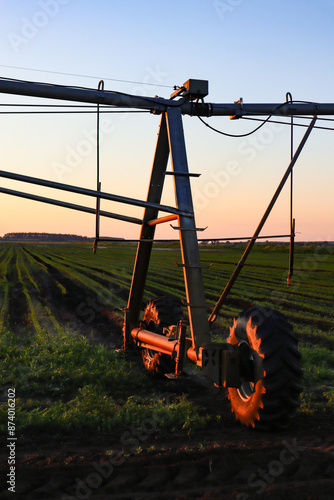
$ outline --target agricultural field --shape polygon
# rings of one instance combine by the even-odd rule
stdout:
[[[17,498],[33,499],[114,498],[271,498],[327,498],[334,487],[334,445],[333,434],[334,410],[334,246],[310,244],[296,246],[294,276],[287,288],[288,246],[283,244],[259,244],[255,246],[212,330],[213,341],[225,342],[234,317],[255,304],[276,309],[287,316],[299,340],[303,370],[303,390],[297,419],[292,428],[280,434],[264,434],[239,426],[230,411],[225,392],[213,388],[199,370],[189,364],[183,381],[152,380],[142,366],[140,354],[125,355],[121,352],[123,311],[127,301],[136,247],[124,244],[101,245],[95,255],[88,243],[68,244],[2,243],[0,248],[0,431],[5,443],[8,435],[8,413],[7,396],[9,388],[15,388],[15,431],[17,438]],[[182,268],[174,264],[180,262],[180,250],[176,244],[157,245],[153,249],[143,304],[154,297],[165,295],[182,300],[185,296]],[[201,246],[201,259],[209,314],[242,254],[244,245]],[[6,474],[8,470],[6,449],[1,447],[1,496],[7,499]],[[278,460],[285,448],[292,450],[289,464]],[[167,492],[164,497],[161,492],[161,484]]]

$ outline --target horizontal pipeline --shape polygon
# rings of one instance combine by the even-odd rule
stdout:
[[[115,92],[85,88],[49,84],[45,83],[39,83],[27,81],[2,79],[0,77],[0,93],[29,96],[36,97],[69,101],[83,102],[95,104],[102,104],[128,108],[153,109],[163,111],[169,102],[174,106],[177,104],[168,99],[136,96],[119,92]]]
[[[165,354],[170,354],[175,353],[175,357],[179,355],[180,346],[177,339],[170,339],[162,335],[154,333],[144,329],[139,328],[135,328],[131,330],[131,334],[136,343],[136,344],[140,343],[140,347],[149,349],[156,350]],[[198,359],[195,350],[192,346],[187,349],[187,354],[188,358],[196,363],[201,363],[201,350],[200,352],[200,356]]]
[[[33,177],[1,170],[0,171],[0,177],[27,183],[74,193],[112,201],[141,207],[147,207],[156,209],[178,215],[188,216],[193,215],[188,212],[181,211],[173,207],[126,197],[80,187]]]
[[[285,116],[296,115],[334,115],[334,103],[254,103],[200,103],[188,102],[183,98],[177,100],[133,95],[115,92],[85,88],[80,88],[16,80],[0,79],[0,93],[46,98],[51,99],[109,105],[126,108],[146,109],[156,113],[166,111],[168,107],[178,107],[183,114],[197,116],[236,116],[281,115]]]
[[[92,214],[96,214],[96,209],[66,202],[43,197],[36,195],[31,194],[0,187],[0,193],[11,195],[28,199],[44,203],[58,206],[75,210]],[[99,215],[101,216],[137,224],[141,224],[144,222],[140,219],[132,217],[113,213],[105,211],[99,211]]]
[[[276,116],[307,115],[309,116],[334,115],[334,103],[233,103],[229,104],[217,103],[201,103],[197,104],[190,102],[181,106],[182,113],[194,116],[203,116],[207,117],[214,116],[236,116],[236,118],[244,116],[267,116],[271,115]]]

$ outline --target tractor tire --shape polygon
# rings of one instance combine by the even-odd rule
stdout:
[[[300,361],[301,355],[298,350],[298,342],[293,333],[292,328],[283,315],[272,310],[259,307],[254,307],[240,314],[230,329],[230,335],[227,341],[231,344],[241,346],[244,342],[253,350],[245,366],[241,366],[241,385],[237,388],[228,388],[228,395],[231,405],[231,409],[237,420],[248,426],[261,430],[282,429],[288,427],[295,416],[299,403],[299,397],[302,389],[301,382],[302,373]],[[248,370],[251,364],[252,369]]]
[[[165,297],[159,297],[149,302],[146,306],[143,317],[143,322],[146,329],[155,333],[163,335],[163,329],[172,325],[177,325],[179,321],[183,319],[182,309],[179,303],[175,300]],[[162,377],[167,373],[175,372],[175,362],[171,357],[165,354],[145,348],[143,348],[142,351],[143,362],[145,367],[152,376]]]

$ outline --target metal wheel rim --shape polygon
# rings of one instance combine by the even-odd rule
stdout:
[[[254,393],[255,391],[255,384],[245,379],[242,379],[242,381],[241,385],[237,390],[240,398],[244,401],[248,401]]]
[[[241,384],[237,391],[240,398],[244,401],[249,401],[255,392],[256,385],[258,380],[260,380],[263,376],[263,360],[258,353],[254,353],[251,358],[254,364],[254,368],[255,382],[251,381],[245,378],[241,378]],[[250,345],[249,342],[244,342],[248,345]]]
[[[150,359],[153,359],[156,353],[157,352],[150,349],[147,349],[147,354],[149,358],[150,356]]]

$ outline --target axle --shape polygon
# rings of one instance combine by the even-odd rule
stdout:
[[[244,361],[245,356],[240,354],[239,349],[227,344],[210,343],[200,348],[198,357],[195,350],[191,345],[191,340],[184,337],[182,339],[180,334],[177,339],[175,335],[169,337],[152,332],[143,328],[135,328],[130,332],[136,346],[142,349],[148,349],[169,355],[180,362],[176,366],[176,376],[182,371],[181,367],[185,361],[185,357],[194,362],[204,370],[206,374],[216,387],[240,387],[240,375],[245,364]],[[182,323],[178,328],[178,332],[182,333]]]

